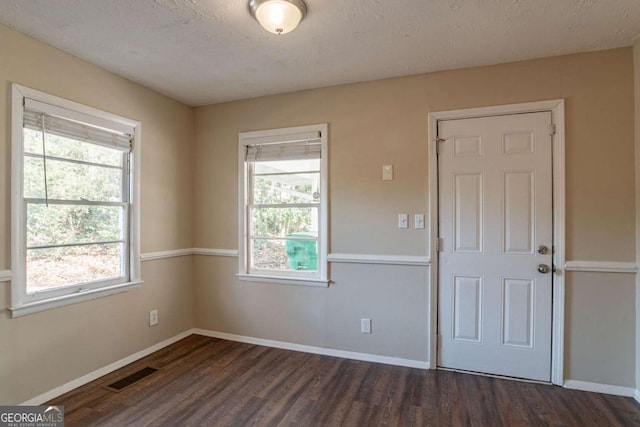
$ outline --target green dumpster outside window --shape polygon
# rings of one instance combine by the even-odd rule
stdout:
[[[317,271],[318,266],[317,259],[317,240],[286,240],[286,248],[288,257],[289,267],[290,270]],[[294,233],[287,235],[287,237],[302,238],[308,238],[317,239],[315,235],[307,233]]]

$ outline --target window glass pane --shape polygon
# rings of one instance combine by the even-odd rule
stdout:
[[[318,246],[317,241],[285,240],[260,239],[251,241],[251,255],[252,253],[251,266],[255,269],[260,269],[286,271],[318,271],[318,258],[317,260]]]
[[[99,245],[45,249],[27,250],[27,292],[32,293],[37,291],[101,280],[113,279],[121,277],[121,252],[122,244],[103,244]]]
[[[23,165],[24,181],[24,197],[29,198],[45,198],[44,181],[44,173],[43,158],[34,158],[25,156]]]
[[[301,174],[267,175],[261,175],[255,176],[254,185],[254,204],[260,204],[308,203],[320,203],[320,173],[299,173]]]
[[[71,200],[102,201],[118,202],[122,200],[122,170],[97,166],[72,163],[47,158],[46,163],[48,199]],[[45,198],[45,188],[43,166],[43,159],[25,156],[24,167],[25,197],[34,198]]]
[[[297,172],[320,171],[320,159],[303,159],[301,160],[292,160],[270,161],[260,161],[254,163],[254,174],[265,174],[289,172]]]
[[[254,237],[309,237],[314,238],[318,236],[318,208],[314,207],[303,208],[285,207],[281,208],[253,208],[251,218],[251,236]]]
[[[43,153],[42,137],[42,133],[34,130],[23,128],[23,136],[24,152],[42,155]]]
[[[115,166],[122,166],[122,160],[123,156],[121,151],[85,142],[50,134],[46,134],[45,144],[47,152],[47,156],[52,156],[103,164]],[[24,142],[24,149],[26,153],[42,154],[42,132],[23,128]]]
[[[121,240],[122,232],[122,219],[124,208],[118,207],[67,205],[61,205],[27,204],[27,247],[61,244],[78,243]]]

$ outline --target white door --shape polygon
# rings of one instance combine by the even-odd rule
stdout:
[[[439,224],[440,234],[439,271],[439,332],[438,363],[441,367],[544,381],[551,380],[552,271],[544,272],[545,267],[552,268],[552,157],[551,112],[532,113],[443,121],[438,122],[439,152]]]

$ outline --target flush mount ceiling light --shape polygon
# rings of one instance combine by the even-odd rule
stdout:
[[[250,10],[255,19],[268,31],[275,34],[285,34],[295,29],[300,22],[306,15],[307,9],[303,0],[250,0],[249,5]]]

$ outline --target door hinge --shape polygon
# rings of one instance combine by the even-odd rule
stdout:
[[[441,139],[443,138],[436,137],[436,141],[435,139],[436,145],[436,154],[440,154],[440,145],[441,143],[446,141],[446,139]]]
[[[437,238],[435,244],[436,242],[436,252],[442,252],[443,242],[442,238]]]
[[[554,124],[550,124],[549,127],[549,131],[551,136],[554,136],[556,133],[556,125]]]

